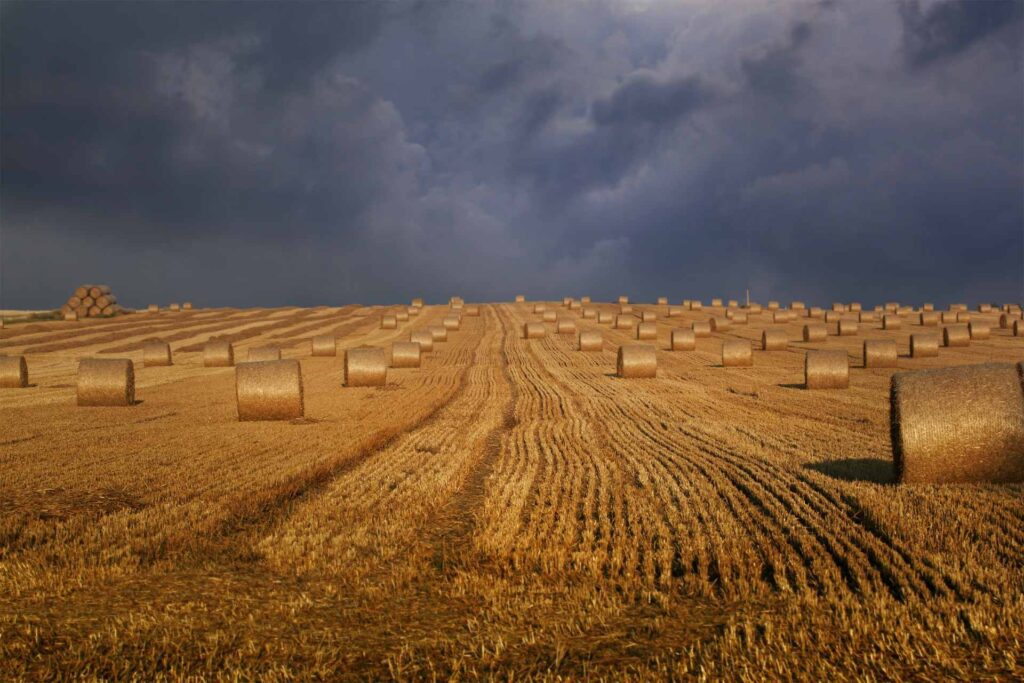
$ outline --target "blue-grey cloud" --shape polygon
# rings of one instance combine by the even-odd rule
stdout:
[[[1017,0],[943,0],[922,10],[920,0],[905,0],[901,5],[904,46],[907,57],[913,65],[922,65],[962,51],[977,42],[1012,24],[1019,24],[1024,16],[1024,4]]]

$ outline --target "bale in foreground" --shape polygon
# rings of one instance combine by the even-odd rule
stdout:
[[[28,374],[27,365],[24,356],[0,356],[0,388],[24,388],[28,386]]]
[[[655,346],[646,344],[628,344],[619,347],[617,358],[617,373],[620,378],[651,378],[656,377],[657,367],[657,359]]]
[[[172,366],[172,357],[170,347],[167,342],[159,341],[153,341],[145,344],[143,348],[143,361],[145,367]]]
[[[865,340],[863,343],[863,351],[864,367],[867,368],[879,367],[884,368],[897,367],[898,359],[898,350],[895,340],[880,339],[876,340]]]
[[[722,363],[723,367],[740,367],[752,365],[752,345],[749,340],[731,339],[723,342],[722,347]]]
[[[234,351],[233,344],[225,340],[211,340],[206,343],[203,352],[203,361],[205,367],[230,367],[234,365]]]
[[[397,341],[392,343],[392,356],[391,367],[396,368],[416,368],[420,367],[421,361],[421,348],[419,342],[405,341]]]
[[[675,329],[671,331],[670,342],[670,347],[672,351],[689,350],[693,351],[696,347],[696,336],[693,330],[679,329]]]
[[[135,403],[135,386],[133,361],[126,359],[82,359],[79,363],[77,378],[77,405],[82,406],[129,406]]]
[[[433,336],[429,330],[416,330],[410,333],[409,338],[409,342],[414,342],[419,344],[421,353],[433,352]]]
[[[1021,382],[1022,364],[986,364],[893,374],[890,388],[892,445],[896,478],[902,483],[1024,482],[1024,393]]]
[[[543,323],[534,321],[535,322],[528,322],[524,323],[523,339],[529,339],[544,338],[546,335],[546,329]]]
[[[849,386],[849,362],[846,352],[842,350],[808,350],[805,356],[805,389],[831,389],[835,388],[844,389]]]
[[[387,364],[384,349],[370,347],[366,348],[348,349],[345,354],[344,371],[344,382],[346,386],[354,387],[365,386],[383,386],[386,382],[386,374]]]
[[[603,348],[603,340],[600,332],[593,330],[587,330],[579,332],[578,341],[578,349],[583,352],[600,352]]]
[[[274,420],[286,420],[304,417],[303,389],[300,364],[296,359],[241,363],[236,368],[236,402],[239,421]]]

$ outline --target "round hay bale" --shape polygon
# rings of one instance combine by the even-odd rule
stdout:
[[[657,300],[657,305],[668,305],[668,298],[666,297],[658,297]]]
[[[618,303],[621,305],[630,303],[629,302],[629,297],[624,295],[618,297]]]
[[[914,310],[912,306],[901,306],[897,309],[897,313],[902,316],[907,316],[913,314]]]
[[[772,311],[778,310],[780,307],[780,305],[778,301],[769,301],[767,305],[767,310]]]
[[[580,298],[580,302],[585,305],[591,303],[591,297],[589,296],[584,296]]]
[[[89,288],[89,296],[93,298],[94,300],[104,295],[109,294],[111,290],[110,290],[109,286],[103,285],[95,285]]]
[[[544,338],[546,335],[546,328],[542,322],[526,322],[524,325],[524,339]]]
[[[670,337],[670,349],[674,351],[681,351],[694,350],[696,347],[696,336],[693,330],[689,330],[678,328],[671,330]]]
[[[75,289],[74,296],[78,298],[79,300],[83,299],[89,295],[90,286],[80,286]]]
[[[1024,321],[1018,319],[1013,322],[1012,330],[1013,336],[1017,337],[1024,336]]]
[[[957,322],[957,315],[955,311],[945,311],[941,313],[940,321],[945,324]]]
[[[707,321],[712,332],[723,332],[729,330],[731,327],[731,321],[727,318],[723,316],[714,316]]]
[[[964,303],[959,303],[957,304],[952,304],[949,306],[949,310],[955,312],[960,312],[968,310],[968,306]]]
[[[744,325],[748,323],[748,317],[747,313],[733,309],[726,310],[726,316],[733,324],[740,325]]]
[[[102,295],[95,300],[97,306],[101,308],[106,308],[113,305],[118,302],[114,295]]]
[[[831,312],[845,312],[846,308],[845,304],[841,303],[833,302],[831,306]]]
[[[884,304],[884,311],[888,313],[897,313],[900,305],[896,302],[888,302]]]
[[[691,328],[696,338],[706,338],[711,336],[711,326],[710,322],[704,321],[700,321],[692,323]]]
[[[772,322],[777,323],[784,323],[789,322],[790,318],[790,312],[788,311],[776,309],[777,310],[772,311]]]
[[[586,307],[582,309],[582,317],[585,319],[597,319],[597,310],[591,307]]]
[[[614,322],[614,315],[610,312],[603,311],[599,311],[597,315],[597,322],[600,324],[610,324]]]
[[[449,305],[451,309],[456,310],[461,310],[464,306],[464,300],[460,297],[454,296],[450,298]]]
[[[841,350],[808,350],[805,355],[805,380],[804,385],[806,389],[844,389],[849,387],[849,364],[847,353]]]
[[[901,483],[957,483],[980,482],[1007,483],[1024,481],[1024,396],[1021,385],[1021,367],[1010,364],[985,364],[893,374],[890,388],[892,449],[897,480]]]
[[[826,340],[827,336],[827,328],[824,324],[816,323],[804,324],[802,334],[804,342],[822,342]]]
[[[836,336],[854,336],[858,334],[859,330],[859,324],[855,321],[847,319],[841,319],[836,324]]]
[[[936,312],[924,311],[919,314],[919,324],[922,326],[936,327],[939,322],[939,316]]]
[[[702,310],[702,302],[699,300],[691,300],[689,305],[690,311],[698,311]]]
[[[81,306],[87,309],[92,307],[95,303],[95,299],[90,296],[87,296],[81,299]]]
[[[820,319],[824,317],[824,312],[821,308],[817,307],[812,307],[807,310],[806,317],[814,319]]]
[[[400,310],[395,313],[396,320],[400,323],[409,321],[410,315],[406,310]]]
[[[851,302],[848,307],[848,311],[852,312],[856,312],[858,313],[862,311],[862,304],[859,302]]]
[[[456,314],[450,314],[445,316],[442,322],[444,327],[449,330],[456,331],[460,329],[461,323],[461,317]]]
[[[204,345],[203,354],[203,361],[204,367],[230,367],[234,365],[234,348],[232,343],[226,340],[221,340],[211,339]]]
[[[396,341],[392,343],[391,354],[391,368],[419,368],[421,363],[421,347],[418,342],[406,341]]]
[[[153,341],[146,343],[143,347],[143,363],[145,367],[172,366],[172,356],[170,347],[167,342],[159,341]]]
[[[78,321],[78,316],[77,312],[73,310],[70,310],[64,313],[63,318],[66,321]]]
[[[99,317],[102,313],[102,309],[95,305],[94,305],[89,308],[88,313],[89,317]]]
[[[261,347],[256,347],[249,349],[247,356],[247,362],[263,362],[281,360],[281,352],[280,348],[272,346],[265,346]]]
[[[180,304],[176,303],[172,303],[168,305],[168,310],[172,312],[179,312],[180,310]]]
[[[446,327],[442,325],[435,325],[428,328],[435,343],[440,342],[446,342],[448,337],[448,331]]]
[[[81,306],[75,310],[76,315],[81,319],[88,317],[89,310],[86,306]]]
[[[411,305],[416,308],[422,308],[424,305],[424,300],[421,298],[413,298],[411,301]]]
[[[640,318],[642,322],[653,322],[657,320],[657,313],[650,311],[642,311]]]
[[[398,325],[397,316],[389,314],[381,316],[380,329],[396,329]]]
[[[715,307],[718,308],[722,307],[723,303],[721,298],[713,298],[711,301],[711,307]]]
[[[28,386],[28,375],[27,364],[24,356],[0,356],[0,388],[24,388]]]
[[[667,317],[679,317],[683,315],[683,308],[680,306],[669,306],[667,312]]]
[[[572,334],[576,332],[576,324],[574,319],[569,317],[560,317],[556,323],[556,334]]]
[[[986,340],[990,338],[991,329],[988,324],[976,321],[971,321],[968,325],[968,329],[971,340]]]
[[[580,331],[578,338],[578,349],[582,352],[599,352],[603,350],[603,340],[600,332],[592,330]]]
[[[82,298],[77,296],[73,296],[68,299],[66,303],[67,307],[73,309],[79,307],[82,303]]]
[[[281,360],[241,363],[236,368],[236,402],[239,421],[288,420],[304,417],[304,398],[300,364],[296,359]]]
[[[81,359],[78,367],[76,387],[77,406],[129,406],[135,404],[135,391],[134,368],[132,361],[128,359]]]
[[[149,304],[147,310],[150,313],[157,313],[159,310],[159,306],[156,304]]]
[[[557,321],[557,312],[554,310],[544,310],[542,314],[542,318],[543,322],[549,322],[553,323]]]
[[[101,310],[101,315],[105,317],[109,317],[116,314],[117,310],[114,306],[109,306]]]
[[[434,338],[430,331],[426,329],[411,331],[408,338],[410,342],[418,343],[420,347],[421,353],[427,353],[433,351]]]
[[[977,309],[979,313],[990,313],[992,310],[992,304],[984,303],[978,305]]]
[[[883,315],[882,326],[883,330],[897,330],[902,328],[902,322],[898,315],[892,313]]]
[[[479,305],[475,304],[465,305],[464,314],[469,317],[480,317],[480,312]]]
[[[728,300],[727,303],[727,307],[730,308],[738,308],[739,306],[738,300]]]
[[[868,311],[860,311],[857,315],[858,322],[863,323],[870,323],[876,321],[876,316],[874,312]]]
[[[910,340],[910,353],[912,358],[930,357],[934,357],[938,356],[939,342],[939,338],[937,334],[927,333],[920,333],[916,334],[912,334]]]
[[[370,347],[361,347],[345,351],[344,368],[344,385],[350,387],[375,386],[386,385],[387,363],[384,350],[380,348]]]
[[[897,367],[898,359],[898,351],[896,342],[893,340],[865,340],[863,344],[863,359],[865,368],[886,368]]]
[[[922,311],[929,312],[933,312],[934,310],[934,304],[932,303],[924,303],[922,306]]]
[[[543,314],[546,310],[546,306],[541,303],[536,303],[533,307],[533,314]]]
[[[518,294],[520,295],[515,295],[514,299],[515,303],[525,303],[526,299],[525,295],[524,295]]]
[[[943,345],[946,347],[964,347],[969,346],[970,340],[970,333],[967,325],[952,325],[943,328]]]
[[[320,335],[313,338],[311,342],[311,351],[313,356],[330,357],[336,356],[336,339],[334,335]]]
[[[971,321],[971,314],[968,312],[957,312],[956,317],[956,322],[961,323],[967,323]]]
[[[621,304],[619,312],[622,315],[627,315],[633,313],[633,309],[632,305],[628,304]]]
[[[750,366],[753,364],[752,353],[752,345],[749,340],[731,339],[723,341],[722,348],[722,366],[727,367]]]
[[[657,324],[654,322],[640,322],[636,328],[636,340],[657,340]]]
[[[1015,318],[1012,314],[1006,313],[1000,314],[999,323],[999,327],[1002,329],[1008,329],[1012,327],[1012,324]]]
[[[182,306],[183,310],[192,310],[193,306],[191,302],[184,302]]]
[[[572,302],[572,297],[563,297],[562,303],[564,308],[565,307],[569,307]]]
[[[825,311],[824,319],[826,323],[831,323],[836,322],[841,319],[843,314],[835,311],[836,310]]]
[[[617,315],[615,321],[615,329],[632,329],[636,321],[636,319],[631,315]]]
[[[617,375],[622,378],[655,378],[657,371],[657,358],[655,346],[646,344],[627,344],[619,347],[617,358]]]
[[[761,339],[762,346],[762,350],[767,351],[772,351],[785,350],[788,346],[788,334],[783,328],[770,328],[763,331]]]
[[[789,309],[796,310],[805,310],[807,305],[802,301],[792,301]]]
[[[574,299],[570,301],[568,308],[571,310],[575,310],[580,308],[581,304],[578,300]]]

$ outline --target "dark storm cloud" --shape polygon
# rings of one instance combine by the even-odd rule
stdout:
[[[901,16],[903,23],[904,48],[908,59],[913,65],[922,65],[959,52],[1010,24],[1019,24],[1024,16],[1024,4],[1018,0],[946,0],[922,9],[919,0],[912,0],[901,3]]]
[[[801,20],[791,30],[787,41],[764,50],[761,54],[751,57],[744,57],[741,62],[743,72],[751,87],[760,91],[781,95],[789,94],[795,89],[797,82],[795,71],[798,66],[800,49],[810,38],[812,29],[810,23]]]
[[[650,74],[640,74],[631,77],[608,97],[595,101],[593,105],[592,118],[599,126],[647,124],[662,126],[675,122],[710,99],[710,92],[698,77],[690,76],[659,82]]]

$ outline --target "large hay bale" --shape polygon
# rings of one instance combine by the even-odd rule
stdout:
[[[636,328],[636,340],[657,340],[657,324],[654,322],[640,322]]]
[[[712,332],[723,332],[729,330],[731,327],[731,321],[727,318],[723,316],[714,316],[707,321]]]
[[[752,343],[748,340],[730,339],[723,341],[722,347],[722,366],[727,367],[750,366],[753,364],[752,350]]]
[[[523,327],[524,331],[524,339],[529,339],[544,338],[546,335],[546,328],[542,322],[526,322]]]
[[[808,323],[803,326],[802,335],[804,342],[824,342],[827,338],[827,329],[826,325],[819,323]]]
[[[239,421],[287,420],[302,418],[304,414],[304,398],[300,364],[296,359],[240,363],[236,368],[236,402]]]
[[[983,303],[978,305],[977,309],[979,313],[991,313],[993,308],[992,304],[987,303]]]
[[[234,349],[233,344],[229,341],[221,339],[211,339],[204,345],[203,354],[203,361],[204,367],[230,367],[234,365]]]
[[[461,325],[461,317],[456,314],[449,314],[444,317],[442,322],[444,327],[448,330],[455,331],[459,330]]]
[[[674,351],[693,350],[696,348],[696,336],[693,330],[689,330],[677,328],[671,331],[670,336],[670,349]]]
[[[891,382],[891,434],[896,476],[900,483],[1024,482],[1024,395],[1021,384],[1021,366],[1009,364],[986,364],[893,374]]]
[[[728,300],[727,303],[727,307],[730,308],[738,308],[739,306],[738,300]]]
[[[655,378],[657,371],[657,358],[655,346],[646,344],[627,344],[619,347],[617,358],[617,373],[620,378]]]
[[[448,331],[446,327],[442,325],[435,325],[428,328],[429,332],[430,332],[435,343],[442,342],[446,342],[448,338]]]
[[[897,330],[902,328],[902,322],[898,315],[892,313],[883,315],[882,326],[884,330]]]
[[[896,342],[893,340],[865,340],[863,344],[863,359],[865,368],[886,368],[897,367],[898,361],[898,351]]]
[[[790,305],[790,310],[800,310],[798,311],[806,310],[805,302],[801,301],[792,301]]]
[[[870,323],[876,321],[876,313],[869,311],[861,311],[857,313],[857,318],[858,322],[863,323]]]
[[[143,363],[145,367],[172,366],[172,356],[170,347],[167,342],[153,340],[144,344],[143,349]]]
[[[805,355],[805,380],[804,385],[806,389],[844,389],[849,387],[849,362],[846,352],[841,350],[808,350]]]
[[[102,313],[102,309],[94,304],[88,309],[88,313],[89,317],[99,317]]]
[[[361,347],[346,350],[344,361],[344,385],[350,387],[375,386],[382,386],[386,384],[387,364],[385,353],[383,349],[374,347]]]
[[[851,312],[856,312],[858,313],[862,311],[862,304],[859,302],[852,302],[848,305],[847,310]]]
[[[773,300],[768,302],[766,308],[770,311],[777,311],[780,307],[780,302]]]
[[[406,341],[396,341],[392,343],[391,354],[391,368],[419,368],[421,363],[421,347],[418,342]]]
[[[135,402],[135,391],[134,368],[132,361],[128,359],[99,359],[90,358],[80,360],[78,368],[76,392],[78,406],[132,406]]]
[[[854,336],[858,334],[859,330],[859,323],[855,321],[847,319],[840,319],[836,324],[836,336]]]
[[[657,300],[657,305],[668,305],[668,298],[666,297],[658,297]]]
[[[779,328],[770,328],[763,331],[761,339],[762,346],[762,350],[769,351],[785,350],[788,346],[788,335],[785,329]]]
[[[271,346],[258,347],[250,348],[247,355],[247,362],[264,362],[281,360],[281,352],[280,348]]]
[[[910,353],[912,358],[931,357],[938,356],[939,342],[938,334],[928,333],[911,334],[910,343]]]
[[[951,325],[943,328],[943,345],[947,347],[965,347],[970,345],[970,334],[967,325]]]
[[[575,319],[568,317],[560,317],[556,323],[556,334],[574,334],[576,331],[576,326]]]
[[[117,303],[117,298],[112,294],[107,295],[102,295],[95,300],[95,305],[101,308],[105,308],[110,307]],[[190,308],[191,307],[190,303],[185,305]]]
[[[580,331],[578,338],[578,349],[582,352],[598,352],[603,350],[603,340],[600,332],[592,330]]]
[[[836,302],[833,302],[831,306],[831,312],[845,312],[846,308],[845,304]]]
[[[703,338],[710,337],[712,331],[710,322],[706,321],[698,321],[692,323],[691,328],[696,338]]]
[[[1002,329],[1011,329],[1013,322],[1017,317],[1013,315],[1008,313],[1002,313],[999,318],[999,327]]]
[[[380,326],[381,329],[397,329],[398,324],[397,317],[392,314],[381,315]]]
[[[597,322],[600,324],[610,324],[614,323],[615,316],[610,312],[604,311],[598,311],[597,318]]]
[[[640,316],[640,320],[643,322],[655,322],[657,319],[657,314],[652,311],[643,311]]]
[[[990,338],[991,329],[988,324],[977,321],[971,321],[968,325],[968,329],[971,340],[986,340]]]
[[[409,338],[410,342],[418,343],[420,347],[421,353],[427,353],[433,351],[434,338],[428,329],[410,331]]]
[[[19,355],[17,356],[0,356],[0,388],[24,388],[28,386],[28,373],[27,364],[24,356]]]
[[[667,310],[667,317],[679,317],[683,315],[683,307],[679,306],[669,306]]]
[[[959,303],[957,304],[952,304],[949,306],[949,310],[955,312],[961,312],[969,310],[967,304],[963,303]]]
[[[617,315],[615,321],[615,329],[632,329],[637,320],[631,315]]]
[[[938,325],[939,321],[939,315],[934,312],[923,311],[919,315],[919,324],[922,326],[934,327]]]
[[[585,319],[597,319],[597,310],[594,308],[589,306],[582,309],[582,317]]]
[[[313,356],[330,357],[336,356],[337,341],[334,335],[320,335],[314,337],[311,342],[311,351]]]

